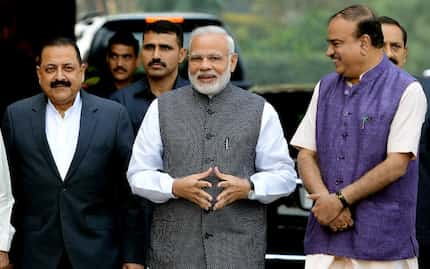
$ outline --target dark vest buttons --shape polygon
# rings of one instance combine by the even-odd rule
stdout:
[[[214,235],[206,232],[204,235],[204,236],[205,239],[209,239],[210,237],[214,237],[212,236]]]
[[[342,184],[343,182],[343,180],[341,179],[336,179],[335,182],[336,185]]]

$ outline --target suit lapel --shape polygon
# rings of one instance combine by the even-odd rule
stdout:
[[[46,110],[47,100],[44,94],[39,94],[35,100],[32,107],[31,120],[32,128],[34,137],[36,142],[35,144],[38,145],[40,150],[52,169],[57,176],[57,177],[61,182],[61,177],[58,170],[53,157],[47,140],[45,127],[46,121]]]
[[[66,181],[70,179],[76,171],[80,163],[84,157],[89,147],[94,131],[97,121],[96,113],[98,109],[92,97],[85,92],[86,91],[80,91],[82,102],[82,109],[81,114],[79,134],[78,141],[75,153],[70,166],[66,175],[65,180]]]

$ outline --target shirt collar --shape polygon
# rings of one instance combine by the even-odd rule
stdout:
[[[82,101],[80,96],[80,92],[78,92],[75,98],[72,106],[67,109],[64,113],[64,118],[69,117],[67,116],[75,112],[79,112],[81,109],[82,105]],[[48,97],[47,109],[54,113],[59,115],[60,114],[57,110],[54,105]]]

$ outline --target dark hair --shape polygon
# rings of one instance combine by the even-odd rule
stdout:
[[[106,52],[110,53],[111,49],[112,46],[116,44],[120,44],[128,46],[132,46],[136,56],[138,55],[139,51],[139,44],[138,40],[134,37],[132,33],[124,31],[118,31],[109,39],[107,49],[109,50]]]
[[[36,64],[39,65],[41,64],[41,56],[43,51],[46,47],[57,46],[72,46],[75,50],[79,64],[82,64],[82,59],[79,48],[78,47],[76,43],[73,39],[66,37],[54,37],[43,41],[41,47],[38,54],[36,58]]]
[[[403,35],[403,40],[405,48],[407,44],[407,33],[404,27],[396,20],[390,17],[386,16],[381,16],[376,19],[382,24],[380,25],[385,24],[394,25],[400,28],[401,31]]]
[[[382,48],[384,40],[380,22],[377,19],[375,14],[369,7],[362,5],[352,5],[342,10],[337,12],[329,18],[329,22],[336,17],[340,17],[346,20],[351,21],[357,22],[357,26],[356,37],[358,38],[365,34],[369,35],[371,39],[371,43],[374,47],[378,48]]]
[[[166,20],[158,20],[158,21],[151,23],[147,23],[145,28],[143,32],[143,38],[146,33],[150,32],[154,32],[159,34],[162,33],[174,33],[177,37],[177,42],[179,47],[182,48],[183,46],[183,31],[180,25]]]

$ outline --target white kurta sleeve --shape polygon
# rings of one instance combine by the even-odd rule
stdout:
[[[320,83],[318,82],[314,89],[314,91],[309,105],[304,117],[298,127],[291,141],[291,145],[298,148],[304,148],[317,152],[316,145],[316,121],[317,107],[319,92],[319,87]]]
[[[263,203],[269,203],[281,197],[286,196],[293,192],[296,186],[297,175],[294,167],[294,163],[290,156],[287,142],[284,136],[279,118],[275,110],[269,103],[265,103],[263,111],[259,136],[256,148],[256,157],[255,164],[257,172],[249,178],[254,184],[254,196],[250,197]]]
[[[416,159],[421,132],[421,128],[424,121],[427,108],[426,96],[419,82],[412,82],[405,90],[402,96],[397,110],[390,127],[390,131],[387,144],[387,152],[412,153]]]

